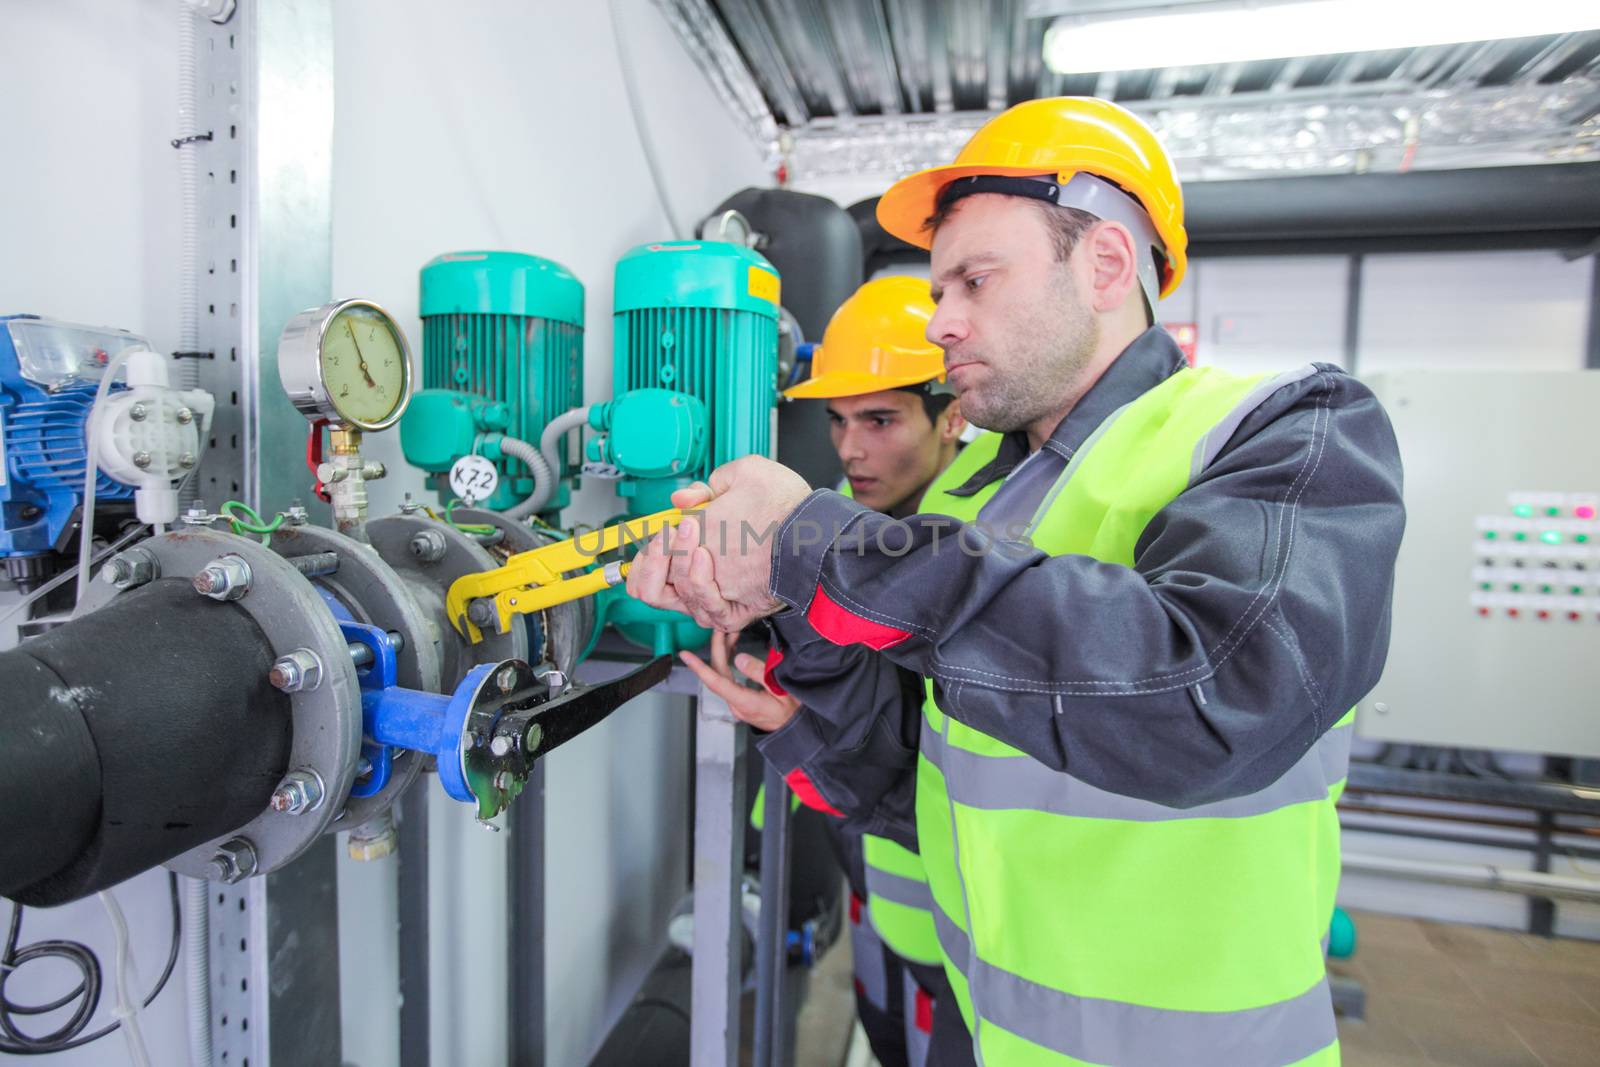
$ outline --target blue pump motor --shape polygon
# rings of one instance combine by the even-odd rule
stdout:
[[[104,367],[123,349],[149,347],[145,340],[126,331],[68,324],[29,315],[0,316],[0,559],[10,577],[23,583],[37,578],[49,556],[65,549],[74,532],[82,500],[87,457],[86,426]],[[128,501],[135,489],[101,473],[96,481],[96,501]]]

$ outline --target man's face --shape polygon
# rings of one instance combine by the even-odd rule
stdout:
[[[958,393],[964,418],[980,427],[1001,432],[1026,428],[1061,410],[1077,394],[1079,381],[1098,343],[1099,325],[1077,287],[1069,263],[1058,261],[1040,205],[1027,199],[996,194],[977,194],[961,199],[933,237],[931,256],[932,295],[938,306],[926,336],[944,350],[948,380]]]
[[[856,501],[875,510],[887,512],[917,495],[940,473],[941,434],[928,416],[921,397],[903,390],[889,390],[865,395],[828,399],[827,404],[831,437]]]

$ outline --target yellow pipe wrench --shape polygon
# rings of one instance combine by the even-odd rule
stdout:
[[[514,615],[536,612],[593,594],[625,580],[630,562],[612,562],[572,578],[566,573],[592,566],[598,556],[632,543],[642,546],[663,528],[680,522],[685,513],[678,509],[669,509],[511,556],[504,565],[494,570],[463,576],[450,585],[446,599],[446,611],[456,629],[474,645],[483,639],[483,628],[492,625],[500,634],[507,631]]]

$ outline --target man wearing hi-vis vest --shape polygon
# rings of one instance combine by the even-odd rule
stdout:
[[[845,473],[840,493],[891,517],[912,514],[932,481],[956,458],[965,423],[945,376],[941,350],[925,336],[935,309],[925,279],[894,275],[866,282],[836,310],[813,353],[810,377],[784,392],[790,400],[826,400],[831,440]],[[943,973],[929,890],[917,854],[891,839],[844,828],[842,815],[796,778],[797,795],[831,816],[826,826],[850,885],[849,921],[857,1012],[879,1067],[925,1067],[928,1062],[971,1065],[970,1039]],[[715,691],[724,696],[736,716],[762,730],[779,731],[802,710],[798,700],[771,685],[760,660],[747,654],[730,659],[735,635],[718,632],[713,638],[711,667],[689,654],[684,661]],[[758,827],[763,804],[758,791],[751,822]],[[734,668],[762,688],[739,685]]]
[[[1056,97],[1019,104],[980,127],[953,163],[902,179],[879,202],[878,219],[890,233],[930,249],[935,316],[929,326],[968,421],[995,432],[969,445],[905,521],[873,513],[762,458],[740,458],[675,499],[704,510],[642,551],[628,578],[630,593],[727,630],[770,615],[780,684],[813,711],[767,740],[765,757],[804,772],[819,793],[864,829],[917,844],[931,891],[941,955],[980,1062],[988,1067],[1083,1064],[1267,1067],[1340,1061],[1323,953],[1340,868],[1335,800],[1346,775],[1352,706],[1379,678],[1388,643],[1394,561],[1404,522],[1396,440],[1371,391],[1333,367],[1316,365],[1253,378],[1187,366],[1151,312],[1179,284],[1187,262],[1181,191],[1161,143],[1135,116],[1107,101]],[[921,700],[902,696],[898,667],[927,680]]]

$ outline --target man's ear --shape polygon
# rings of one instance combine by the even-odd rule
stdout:
[[[940,415],[939,434],[941,443],[957,440],[965,429],[966,423],[960,411],[960,404],[959,399],[954,399]]]
[[[1116,222],[1102,220],[1087,231],[1082,240],[1089,285],[1090,307],[1097,312],[1115,311],[1130,299],[1143,302],[1138,277],[1138,255],[1134,239],[1126,227]]]

